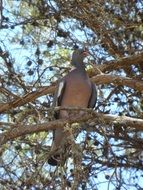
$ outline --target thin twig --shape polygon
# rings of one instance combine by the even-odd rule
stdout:
[[[0,18],[1,16],[0,21],[0,28],[2,28],[3,16],[2,18],[3,12],[2,14],[3,10],[3,6],[2,8],[3,3],[2,0],[0,0]]]

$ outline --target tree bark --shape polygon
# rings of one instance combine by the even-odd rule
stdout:
[[[12,128],[12,124],[10,124],[11,128],[10,130],[0,135],[0,143],[1,145],[5,143],[10,140],[12,140],[18,137],[29,134],[52,130],[57,128],[58,127],[65,127],[63,126],[67,123],[71,124],[77,122],[79,122],[78,123],[87,121],[90,119],[94,120],[95,125],[96,124],[100,124],[113,126],[115,124],[120,124],[120,127],[125,126],[129,126],[130,128],[137,129],[143,131],[143,121],[142,119],[134,118],[123,116],[115,116],[110,114],[106,114],[98,113],[90,109],[85,109],[87,108],[83,109],[82,110],[85,111],[84,115],[75,117],[74,118],[64,119],[60,119],[52,121],[46,123],[31,125],[27,125],[13,124],[13,126]],[[80,110],[82,109],[78,108],[63,108],[61,109],[74,110]]]

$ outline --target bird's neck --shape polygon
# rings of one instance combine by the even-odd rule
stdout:
[[[82,60],[81,64],[80,62],[78,62],[74,61],[76,62],[71,61],[73,62],[71,63],[76,69],[82,73],[86,73],[85,68],[85,66]]]
[[[82,68],[84,67],[80,67],[76,68],[79,74],[80,73],[83,77],[87,75],[85,68],[86,67]]]

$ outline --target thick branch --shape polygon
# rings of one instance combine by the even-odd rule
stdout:
[[[140,53],[140,54],[124,58],[114,61],[106,62],[104,64],[97,66],[99,70],[101,70],[102,72],[109,71],[107,72],[122,68],[124,68],[131,65],[136,65],[143,64],[143,53]]]
[[[16,126],[10,129],[9,131],[2,134],[1,133],[0,139],[0,143],[1,145],[5,143],[10,140],[12,140],[18,137],[29,134],[33,133],[37,133],[43,131],[47,131],[55,129],[58,127],[65,127],[63,126],[67,123],[71,124],[77,122],[84,122],[90,120],[88,119],[93,119],[96,124],[107,124],[111,125],[115,124],[119,124],[122,126],[128,126],[132,128],[136,128],[142,130],[143,130],[143,120],[135,118],[132,118],[124,116],[113,116],[115,115],[97,113],[93,111],[90,109],[81,109],[87,111],[84,115],[75,117],[73,118],[65,119],[61,119],[53,121],[46,123],[39,124],[33,125],[22,125],[18,124],[18,127]],[[62,109],[75,110],[79,110],[79,108],[64,108]]]
[[[56,87],[55,86],[51,86],[49,87],[43,87],[43,88],[38,90],[34,92],[31,92],[26,94],[22,97],[21,98],[17,98],[17,99],[13,101],[8,103],[0,104],[0,113],[7,112],[5,111],[12,109],[10,108],[15,108],[19,106],[21,106],[29,102],[31,102],[37,98],[44,95],[53,93]]]
[[[127,86],[134,89],[139,91],[142,92],[143,90],[143,82],[137,81],[139,80],[134,80],[130,78],[126,77],[123,77],[111,75],[102,74],[91,78],[92,81],[96,83],[94,84],[109,84],[111,83],[117,85]]]

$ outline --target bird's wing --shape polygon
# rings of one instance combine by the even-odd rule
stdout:
[[[93,83],[91,83],[92,93],[91,91],[91,96],[88,103],[88,108],[94,108],[96,104],[97,98],[97,92],[96,85]]]
[[[60,106],[62,101],[64,92],[65,90],[66,82],[64,78],[61,80],[60,80],[56,89],[53,100],[53,103],[52,107],[55,107]],[[48,162],[50,165],[55,166],[57,165],[59,160],[60,160],[60,154],[56,152],[56,151],[55,149],[55,154],[49,157]],[[61,139],[61,135],[62,129],[57,129],[53,130],[53,138],[52,149],[56,148],[55,147],[55,142],[57,142],[60,137]],[[55,119],[59,119],[59,111],[57,111],[54,113],[54,117]],[[59,138],[57,137],[60,136]]]
[[[52,107],[56,107],[61,105],[61,103],[63,96],[66,84],[65,80],[63,79],[61,80],[60,80],[56,89],[53,100],[53,103]],[[58,119],[59,117],[59,111],[54,114],[55,119]]]

